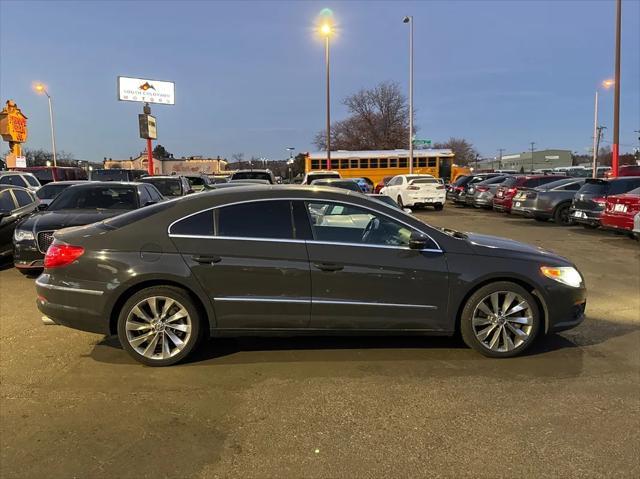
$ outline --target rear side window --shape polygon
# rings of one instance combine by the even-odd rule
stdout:
[[[625,193],[636,188],[640,186],[640,178],[638,179],[624,179],[611,181],[608,193],[609,195],[613,195]]]
[[[239,172],[232,175],[232,180],[237,180],[254,179],[265,180],[272,184],[271,174],[265,172]]]
[[[24,179],[19,175],[5,175],[0,178],[0,184],[5,184],[19,186],[23,187],[27,187],[28,185]]]
[[[4,212],[8,212],[12,211],[15,207],[14,201],[11,195],[9,189],[0,192],[0,211]]]
[[[34,198],[28,193],[26,191],[15,189],[14,192],[19,207],[23,207],[29,205],[34,202]]]
[[[175,235],[198,236],[213,236],[214,233],[213,210],[206,210],[183,219],[174,224],[170,229],[170,234]]]
[[[560,189],[567,191],[578,191],[581,187],[581,183],[571,183]]]
[[[517,182],[517,178],[515,177],[510,177],[505,180],[505,181],[501,183],[501,185],[506,187],[510,187],[514,186]]]
[[[284,239],[293,239],[292,212],[290,202],[285,200],[278,201],[261,201],[228,206],[216,209],[215,224],[216,235],[227,237]]]

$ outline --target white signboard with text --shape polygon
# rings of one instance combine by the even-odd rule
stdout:
[[[21,168],[26,168],[27,166],[26,157],[22,156],[17,156],[15,166]]]
[[[175,104],[175,85],[173,82],[118,76],[118,100],[173,105]]]

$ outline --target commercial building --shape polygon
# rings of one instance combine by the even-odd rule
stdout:
[[[226,170],[227,164],[227,160],[219,157],[213,158],[207,158],[200,156],[195,156],[179,158],[174,158],[173,155],[166,158],[153,158],[154,175],[189,174],[197,173],[210,174],[217,174]],[[142,152],[138,157],[122,160],[104,159],[103,164],[103,168],[108,169],[116,168],[148,170],[148,157],[146,152]]]
[[[487,169],[495,169],[512,170],[528,172],[535,170],[572,166],[572,150],[548,149],[531,152],[513,153],[503,154],[501,159],[498,157],[491,159],[484,159],[478,162],[478,168]]]

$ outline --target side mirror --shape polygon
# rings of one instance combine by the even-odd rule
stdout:
[[[408,214],[412,214],[412,210],[409,208],[403,208],[403,212],[407,213]]]
[[[48,208],[48,204],[44,203],[39,203],[37,206],[37,210],[42,211],[47,209]]]
[[[410,237],[409,244],[410,249],[420,250],[425,248],[428,245],[429,238],[425,235],[416,231],[412,232]]]

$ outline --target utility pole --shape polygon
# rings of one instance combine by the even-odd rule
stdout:
[[[593,168],[593,178],[597,178],[597,161],[599,150],[599,145],[603,135],[603,130],[606,129],[606,126],[598,126],[596,129],[597,132],[595,142],[595,148]]]
[[[503,153],[505,150],[504,148],[500,148],[498,149],[499,153],[499,169],[502,169],[502,159]]]
[[[621,78],[620,71],[621,41],[621,0],[616,0],[616,20],[615,43],[615,74],[614,97],[614,122],[613,133],[612,156],[612,169],[613,177],[618,177],[619,159],[619,134],[620,112],[620,82]]]
[[[531,148],[530,146],[531,152],[531,171],[533,174],[534,168],[534,150],[535,142],[530,142]]]

